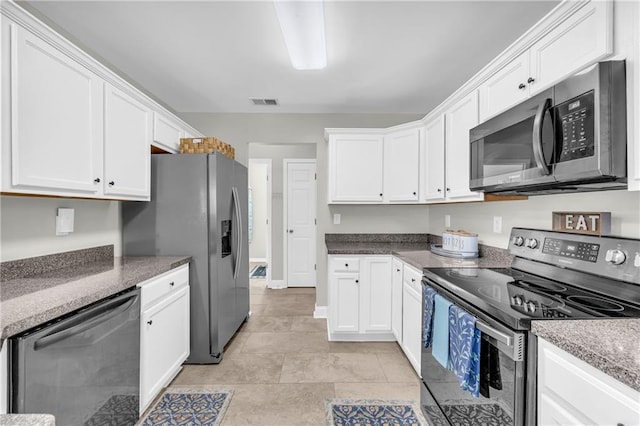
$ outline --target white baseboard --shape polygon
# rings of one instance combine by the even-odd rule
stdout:
[[[266,263],[267,259],[265,258],[251,258],[250,257],[249,262],[256,263]]]
[[[317,319],[321,318],[325,318],[326,320],[328,313],[328,307],[326,306],[318,306],[316,303],[314,312],[313,317]]]
[[[396,339],[392,332],[382,333],[344,333],[340,332],[336,333],[329,333],[329,341],[359,342],[395,342]]]
[[[285,284],[284,280],[272,280],[268,282],[267,287],[271,289],[283,289],[287,288],[286,284]]]

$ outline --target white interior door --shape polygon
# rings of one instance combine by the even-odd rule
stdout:
[[[285,238],[286,262],[285,269],[286,273],[285,280],[288,287],[316,287],[316,165],[315,160],[284,160],[286,198],[285,203]]]

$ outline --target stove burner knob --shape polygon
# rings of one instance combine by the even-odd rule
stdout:
[[[523,304],[523,298],[522,300],[521,296],[514,296],[512,299],[512,303],[515,305],[519,306]]]
[[[640,253],[636,253],[634,261],[634,266],[636,267],[640,267]]]
[[[535,303],[530,301],[528,302],[527,302],[525,306],[525,310],[531,313],[533,313],[535,312],[537,307]]]
[[[619,265],[625,262],[626,258],[626,254],[622,251],[618,249],[611,249],[607,251],[605,258],[606,261],[614,265]]]
[[[523,245],[524,244],[524,240],[523,237],[519,236],[516,236],[514,239],[513,243],[514,245],[519,247]]]
[[[531,248],[529,249],[534,249],[538,246],[538,242],[537,239],[533,238],[529,239],[527,239],[525,243],[526,247]]]

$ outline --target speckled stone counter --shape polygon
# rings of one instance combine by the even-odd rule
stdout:
[[[409,264],[419,269],[428,268],[451,267],[508,267],[511,263],[512,258],[506,250],[483,245],[479,245],[480,258],[474,259],[455,259],[437,255],[429,251],[430,244],[441,244],[441,237],[429,234],[325,234],[325,241],[328,254],[333,255],[339,254],[350,255],[394,255]]]
[[[0,345],[6,338],[122,291],[134,287],[139,283],[189,262],[191,257],[117,257],[51,271],[33,276],[18,278],[0,282],[0,325],[1,329]]]
[[[5,415],[0,415],[0,426],[55,426],[55,420],[54,416],[45,414],[7,414]]]
[[[532,329],[533,333],[634,389],[640,392],[640,319],[609,319],[605,320],[538,321],[532,321]]]

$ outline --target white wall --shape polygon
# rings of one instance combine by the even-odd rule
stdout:
[[[614,191],[554,195],[544,195],[531,197],[527,200],[442,205],[432,206],[429,213],[429,232],[435,234],[441,234],[444,229],[444,215],[451,214],[451,229],[464,229],[478,234],[481,243],[497,247],[507,248],[510,229],[515,226],[543,229],[552,229],[552,211],[583,211],[600,212],[609,211],[612,215],[612,235],[640,238],[640,192]],[[493,216],[502,216],[503,232],[499,234],[493,232]]]
[[[268,168],[267,164],[261,163],[249,162],[249,185],[252,191],[252,202],[253,224],[252,239],[249,244],[249,255],[250,259],[267,259],[267,226],[266,222],[267,216],[267,172]]]
[[[326,248],[324,242],[324,233],[403,233],[426,232],[428,228],[428,206],[343,206],[329,207],[327,203],[327,144],[324,138],[324,128],[376,127],[383,128],[423,118],[422,114],[236,114],[181,113],[181,117],[208,136],[215,136],[233,145],[236,150],[236,159],[243,164],[247,164],[249,156],[249,143],[274,145],[297,144],[315,144],[318,178],[317,182],[318,206],[317,253],[318,286],[316,294],[317,304],[322,306],[327,304]],[[332,225],[331,216],[333,212],[343,213],[342,225]],[[283,214],[276,211],[276,197],[274,196],[273,219]],[[272,230],[274,240],[279,239],[274,226]],[[277,265],[274,259],[273,268],[282,268],[282,264]],[[274,171],[274,184],[279,181]]]
[[[23,197],[15,196],[0,196],[0,261],[5,261],[113,244],[116,257],[121,255],[121,232],[120,201],[77,200],[57,198]],[[74,232],[66,236],[55,236],[55,217],[59,207],[75,208]]]

